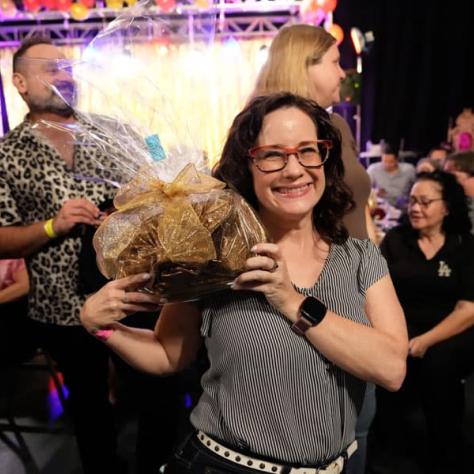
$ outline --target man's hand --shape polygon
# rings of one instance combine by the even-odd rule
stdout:
[[[84,198],[79,198],[66,201],[53,221],[53,228],[56,235],[61,236],[68,234],[76,224],[87,224],[95,226],[99,225],[101,223],[100,218],[101,214],[98,208],[90,201]]]

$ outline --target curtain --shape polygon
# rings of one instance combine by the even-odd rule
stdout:
[[[447,138],[447,131],[450,118],[455,118],[466,107],[474,107],[474,71],[472,29],[474,22],[474,2],[467,0],[436,2],[429,0],[340,0],[334,16],[335,22],[340,24],[346,33],[346,39],[341,47],[344,60],[345,52],[353,49],[347,34],[352,26],[359,27],[363,32],[372,31],[376,39],[369,53],[364,53],[363,93],[362,105],[363,123],[363,142],[369,138],[376,142],[382,138],[396,146],[404,142],[404,148],[424,153]],[[344,62],[344,67],[354,67],[355,57]]]

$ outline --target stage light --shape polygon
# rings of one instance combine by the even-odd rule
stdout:
[[[358,28],[355,27],[351,28],[350,33],[351,38],[355,51],[357,55],[360,55],[365,45],[365,39],[362,33]]]

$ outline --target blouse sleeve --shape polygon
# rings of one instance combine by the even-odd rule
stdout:
[[[367,239],[361,242],[361,259],[358,277],[359,283],[359,287],[364,294],[372,285],[389,273],[387,264],[385,259],[382,255],[379,249],[371,240]]]

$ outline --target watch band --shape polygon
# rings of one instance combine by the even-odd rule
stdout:
[[[303,316],[300,316],[298,320],[292,324],[291,328],[294,332],[300,336],[304,336],[307,330],[309,330],[313,325],[310,321],[306,320]]]
[[[312,327],[314,327],[320,323],[324,318],[327,312],[327,307],[320,301],[316,298],[309,296],[304,299],[300,307],[299,312],[300,317],[297,320],[291,327],[294,332],[303,337],[307,331]]]

